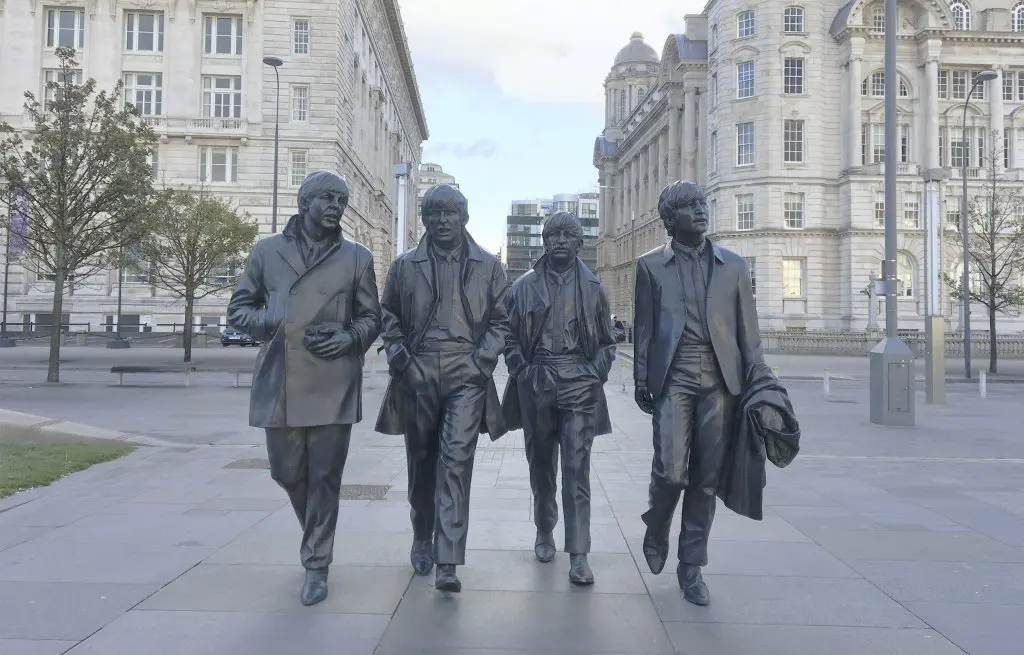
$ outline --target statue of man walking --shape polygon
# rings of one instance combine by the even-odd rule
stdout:
[[[755,371],[765,368],[749,270],[743,258],[707,240],[708,208],[703,190],[693,182],[681,181],[667,186],[660,195],[658,210],[671,241],[641,256],[636,264],[634,377],[636,404],[653,418],[653,453],[648,510],[642,517],[647,527],[643,543],[643,552],[652,573],[659,574],[668,558],[670,527],[679,499],[683,495],[677,574],[686,601],[706,606],[711,599],[700,570],[707,562],[707,549],[722,470],[736,432],[736,407]]]
[[[536,527],[535,556],[541,562],[552,562],[556,553],[553,531],[558,521],[556,490],[559,452],[561,457],[565,550],[570,556],[569,579],[575,585],[592,585],[595,579],[587,558],[590,550],[590,458],[594,437],[612,432],[603,386],[615,359],[616,348],[606,294],[599,281],[578,257],[584,235],[581,223],[573,213],[557,212],[544,221],[543,240],[546,253],[533,268],[513,283],[510,298],[510,333],[504,353],[510,376],[502,405],[509,430],[523,426],[534,504],[534,518]]]
[[[362,374],[365,354],[380,332],[381,314],[372,255],[365,247],[342,237],[341,220],[349,199],[349,188],[342,178],[331,172],[315,172],[307,177],[298,191],[298,214],[290,219],[283,232],[260,240],[253,250],[228,306],[228,325],[264,341],[256,361],[250,398],[250,426],[264,428],[272,478],[286,491],[303,531],[300,554],[306,577],[299,597],[303,605],[317,604],[327,597],[328,568],[332,562],[342,475],[347,458],[352,425],[362,420]]]

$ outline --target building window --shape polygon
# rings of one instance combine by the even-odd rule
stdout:
[[[204,54],[231,55],[241,55],[243,34],[242,25],[242,18],[238,16],[218,16],[206,15],[204,19]]]
[[[709,168],[712,173],[717,173],[717,131],[710,134],[710,146],[708,155],[709,163]]]
[[[736,229],[739,231],[746,231],[753,230],[755,225],[754,208],[754,198],[753,194],[738,194],[736,197]]]
[[[877,4],[872,8],[871,17],[871,23],[872,31],[879,33],[884,33],[885,29],[885,9],[883,4]]]
[[[747,264],[749,272],[752,292],[752,295],[756,297],[757,289],[756,266],[756,258],[752,257],[745,257],[744,259]]]
[[[147,164],[150,166],[152,174],[152,179],[155,180],[158,178],[159,170],[159,150],[156,148],[150,150],[147,157]]]
[[[73,8],[65,9],[48,9],[46,15],[46,47],[51,48],[67,47],[69,48],[80,49],[84,47],[85,13],[83,9]]]
[[[804,94],[804,59],[800,58],[786,58],[784,61],[784,93],[789,94]]]
[[[787,192],[784,196],[784,213],[785,227],[789,229],[804,229],[804,218],[805,194],[801,192]]]
[[[920,192],[903,192],[903,228],[908,229],[920,229]]]
[[[790,34],[805,32],[804,21],[804,11],[803,7],[795,6],[784,8],[784,32]]]
[[[205,183],[229,183],[237,182],[238,152],[238,147],[202,147],[200,151],[200,180]]]
[[[945,203],[945,214],[947,227],[959,228],[961,220],[961,196],[947,196]]]
[[[941,68],[938,72],[938,94],[940,98],[947,98],[949,90],[949,71]]]
[[[125,50],[131,52],[162,52],[164,48],[164,14],[148,12],[126,12],[125,17]]]
[[[804,159],[804,121],[799,119],[786,119],[784,122],[784,163],[803,163]]]
[[[900,124],[898,127],[898,131],[900,142],[900,163],[908,163],[910,160],[910,124]]]
[[[162,116],[162,74],[156,73],[124,73],[124,97],[126,105],[134,105],[140,114],[144,116]]]
[[[713,52],[717,49],[718,43],[718,26],[714,25],[711,29],[709,51]]]
[[[1003,154],[1003,165],[1005,169],[1011,169],[1010,163],[1011,143],[1012,139],[1011,138],[1012,130],[1009,128],[1004,128],[1003,133],[1003,142],[1002,146]]]
[[[291,186],[296,187],[301,186],[306,177],[308,168],[308,150],[291,150],[289,160],[289,179]]]
[[[874,214],[876,225],[879,227],[884,227],[885,223],[885,193],[880,191],[875,193],[874,206]]]
[[[1012,9],[1012,30],[1019,33],[1024,31],[1024,2],[1020,2]]]
[[[880,97],[884,98],[885,92],[885,75],[884,71],[875,71],[870,77],[863,80],[861,86],[861,94],[864,96]],[[898,96],[902,98],[910,97],[909,88],[901,76],[899,79]],[[942,83],[940,74],[940,85]]]
[[[967,146],[969,139],[965,139],[961,129],[955,127],[952,132],[954,132],[950,139],[950,165],[954,168],[962,168],[965,163],[965,158],[968,154],[969,150]]]
[[[804,286],[806,263],[806,259],[802,258],[785,257],[782,261],[783,297],[788,298],[803,298],[805,295]]]
[[[754,164],[754,123],[743,123],[736,126],[737,151],[736,162],[736,166],[748,166]]]
[[[718,100],[718,81],[717,74],[713,74],[711,77],[710,90],[711,94],[710,102],[710,106],[713,108],[717,106]]]
[[[737,98],[749,98],[754,96],[755,89],[754,76],[754,62],[748,61],[737,64]]]
[[[957,31],[969,31],[971,28],[971,16],[970,9],[965,2],[958,0],[953,0],[950,4],[950,9],[954,19],[954,29]]]
[[[872,154],[872,163],[876,164],[885,162],[885,128],[884,124],[871,124]]]
[[[298,18],[293,19],[292,28],[293,54],[301,56],[309,55],[310,41],[310,20],[307,18]]]
[[[951,71],[952,85],[952,93],[951,98],[957,100],[962,100],[966,98],[967,88],[967,71],[959,70]]]
[[[307,122],[309,119],[310,99],[309,92],[310,90],[308,85],[293,85],[291,88],[291,122]]]
[[[68,80],[65,75],[63,70],[59,69],[50,69],[44,71],[44,81],[43,104],[45,110],[53,102],[61,97],[61,92],[64,85],[69,84],[79,86],[83,84],[82,70],[75,70],[71,71],[72,80]]]
[[[914,268],[913,261],[907,253],[901,252],[897,254],[897,270],[896,274],[897,288],[897,295],[901,297],[914,297]]]
[[[227,118],[241,118],[242,102],[241,77],[235,76],[203,76],[202,81],[203,88],[202,103],[202,117]]]
[[[737,18],[737,38],[746,38],[753,37],[755,33],[755,12],[751,10],[740,12]]]

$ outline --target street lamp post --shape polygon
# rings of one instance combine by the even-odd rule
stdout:
[[[970,379],[972,374],[971,355],[970,299],[969,246],[968,172],[970,148],[967,138],[967,111],[975,89],[982,83],[996,79],[999,74],[992,70],[985,70],[976,75],[964,101],[961,140],[961,176],[962,180],[961,215],[961,234],[963,249],[963,257],[961,287],[962,300],[964,361],[966,378]],[[994,340],[990,347],[995,348]]]
[[[126,349],[130,348],[130,341],[122,337],[121,330],[122,319],[123,281],[125,269],[123,248],[118,250],[118,281],[116,318],[115,335],[105,346],[109,349]]]
[[[2,300],[3,304],[2,309],[2,319],[0,319],[0,348],[5,347],[12,347],[16,345],[15,341],[7,336],[8,296],[10,268],[12,228],[12,221],[10,217],[12,210],[9,208],[8,212],[6,236],[5,242],[4,277]]]
[[[275,108],[274,162],[273,167],[272,202],[272,220],[271,233],[276,235],[277,231],[278,189],[279,145],[279,137],[280,115],[279,109],[280,93],[280,88],[279,67],[283,65],[283,61],[279,57],[267,56],[262,59],[264,64],[270,66],[274,69],[276,81]]]

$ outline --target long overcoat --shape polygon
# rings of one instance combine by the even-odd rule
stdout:
[[[523,422],[531,420],[529,416],[522,416],[519,385],[517,379],[518,373],[533,360],[535,350],[547,325],[552,306],[548,287],[544,277],[546,255],[540,258],[533,268],[514,282],[509,295],[509,316],[510,334],[506,344],[505,358],[510,377],[501,403],[507,428],[513,430],[523,427]],[[606,382],[615,359],[616,343],[612,330],[610,310],[605,290],[598,279],[578,258],[576,264],[576,302],[581,319],[580,328],[581,345],[587,358],[602,382]],[[606,397],[602,386],[598,391],[597,435],[610,434],[611,426]]]
[[[380,332],[381,314],[372,256],[368,249],[357,243],[342,238],[310,266],[306,267],[296,239],[300,218],[293,215],[283,233],[264,238],[255,245],[228,305],[228,325],[264,341],[256,360],[250,397],[250,426],[264,428],[297,427],[356,423],[362,421],[362,374],[365,354]],[[306,328],[321,323],[341,324],[355,337],[356,343],[347,354],[333,360],[324,360],[307,351],[303,343]]]
[[[438,283],[429,252],[430,236],[424,236],[416,248],[399,256],[390,266],[381,300],[382,318],[382,338],[391,376],[375,428],[378,432],[396,435],[405,433],[404,418],[400,408],[405,392],[396,380],[404,371],[423,338],[439,306]],[[466,234],[467,253],[462,266],[462,305],[476,345],[473,355],[475,363],[490,379],[486,393],[484,416],[479,431],[488,433],[493,441],[506,433],[499,397],[491,374],[504,348],[508,330],[506,297],[510,288],[504,269],[496,257],[483,249]]]

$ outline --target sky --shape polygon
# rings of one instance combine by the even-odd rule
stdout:
[[[505,220],[512,200],[597,191],[597,172],[592,163],[593,143],[604,127],[604,82],[618,50],[627,44],[633,31],[642,31],[646,42],[660,55],[668,35],[684,31],[684,15],[700,13],[705,3],[701,0],[555,0],[399,0],[430,136],[424,147],[422,162],[434,162],[453,175],[468,199],[470,232],[481,245],[494,253],[505,244]]]

